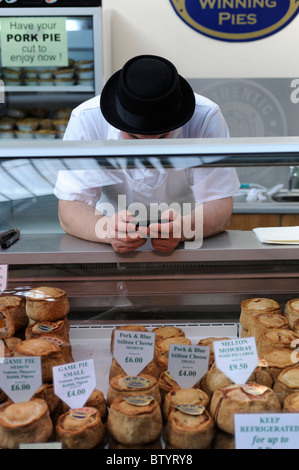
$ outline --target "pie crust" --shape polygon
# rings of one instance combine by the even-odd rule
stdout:
[[[27,327],[25,331],[25,339],[38,338],[41,336],[53,336],[58,337],[64,340],[69,340],[69,332],[70,326],[69,322],[67,318],[53,322],[46,321],[42,322],[31,322]]]
[[[277,378],[277,379],[273,387],[273,389],[276,393],[279,399],[282,407],[287,396],[299,391],[299,367],[290,367],[281,371]]]
[[[299,411],[299,392],[294,392],[293,394],[287,395],[284,401],[283,407],[283,411],[288,412],[294,413],[298,413]]]
[[[184,331],[181,329],[177,327],[173,326],[158,326],[160,327],[153,328],[152,332],[155,333],[155,342],[158,343],[163,340],[172,337],[184,337],[185,335]]]
[[[202,414],[196,415],[190,415],[175,408],[170,411],[166,425],[164,434],[167,445],[167,448],[176,449],[207,449],[212,443],[215,431],[214,422],[207,410],[204,410]]]
[[[52,435],[53,425],[49,413],[48,407],[45,401],[41,399],[36,398],[26,402],[12,403],[0,409],[0,446],[5,449],[18,449],[20,444],[27,443],[38,443],[47,442]]]
[[[166,396],[163,404],[162,411],[163,416],[166,421],[169,416],[171,410],[175,408],[178,405],[200,405],[206,408],[208,405],[210,400],[208,394],[198,388],[186,388],[182,389],[176,389],[169,392]]]
[[[108,430],[113,439],[123,444],[130,445],[138,445],[153,442],[160,438],[162,431],[162,416],[160,406],[154,398],[150,397],[146,404],[140,405],[136,405],[131,403],[126,400],[126,397],[118,397],[111,404],[107,422],[108,424]],[[138,394],[135,398],[139,398]]]
[[[13,320],[9,312],[7,307],[0,305],[0,340],[13,337],[15,333],[15,328]]]
[[[84,408],[72,409],[60,416],[57,421],[55,429],[56,440],[62,443],[62,447],[65,449],[91,449],[96,447],[100,444],[104,437],[105,430],[98,409],[91,407],[82,407]]]
[[[25,305],[25,300],[19,296],[15,295],[0,296],[0,306],[2,305],[6,307],[12,318],[16,332],[26,327],[28,322],[28,318],[26,314]]]
[[[274,348],[268,351],[263,354],[262,358],[267,364],[270,372],[272,376],[274,383],[282,370],[288,367],[294,367],[295,365],[292,359],[292,354],[294,350],[286,348]]]
[[[180,389],[180,387],[177,382],[176,382],[168,371],[163,371],[160,375],[158,379],[158,384],[160,392],[161,398],[161,403],[163,403],[166,395],[172,390],[176,389]]]
[[[275,392],[271,389],[267,387],[258,385],[254,383],[249,383],[245,385],[232,384],[216,390],[212,397],[210,405],[210,412],[217,427],[221,430],[229,434],[234,434],[234,415],[241,413],[259,413],[267,411],[278,412],[282,409],[278,398]]]
[[[272,329],[290,329],[289,323],[285,316],[278,314],[261,313],[254,316],[254,317],[248,330],[248,336],[255,336],[257,343],[260,337],[263,333]]]
[[[52,370],[54,366],[62,365],[66,363],[61,348],[53,342],[46,341],[41,338],[33,339],[25,340],[16,345],[14,356],[18,357],[35,356],[40,356],[41,358],[42,381],[44,383],[53,382],[53,372]]]
[[[69,302],[65,291],[59,288],[53,287],[46,287],[42,286],[31,290],[26,294],[26,314],[30,319],[38,322],[43,321],[57,321],[65,318],[69,311]]]
[[[211,367],[214,362],[215,358],[214,353],[213,343],[216,341],[221,341],[228,340],[231,338],[225,337],[218,338],[216,337],[209,337],[205,338],[202,338],[197,344],[201,346],[208,347],[210,348],[209,364],[209,368]]]
[[[266,298],[251,298],[245,300],[241,302],[241,311],[239,320],[242,327],[246,330],[248,330],[251,324],[252,319],[256,314],[265,313],[273,314],[273,313],[277,314],[281,314],[281,308],[279,304],[275,300]]]
[[[295,298],[290,300],[286,303],[284,311],[284,315],[287,319],[289,323],[291,328],[293,329],[295,320],[299,319],[299,298]]]
[[[99,411],[101,419],[103,423],[107,421],[108,410],[107,403],[104,396],[103,392],[98,389],[94,389],[93,391],[87,400],[85,404],[85,407],[98,409],[97,410]],[[66,403],[62,402],[61,411],[60,415],[61,414],[63,414],[71,410],[70,409],[70,408]]]
[[[260,357],[262,357],[264,353],[272,349],[286,348],[289,349],[295,348],[299,343],[299,334],[293,331],[288,329],[278,328],[274,328],[265,331],[260,337],[257,342],[257,350]]]
[[[192,344],[190,339],[185,337],[186,336],[172,336],[174,337],[167,338],[161,341],[155,345],[154,352],[154,360],[155,360],[161,355],[168,357],[170,345],[188,345]]]
[[[107,402],[110,407],[114,399],[120,396],[145,395],[152,396],[156,400],[159,405],[161,404],[161,397],[157,379],[154,377],[146,374],[142,374],[136,377],[126,376],[119,375],[114,377],[109,381],[109,385],[107,395]]]

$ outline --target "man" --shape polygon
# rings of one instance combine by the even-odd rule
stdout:
[[[195,225],[201,210],[201,224],[200,231],[204,238],[223,231],[228,227],[232,211],[232,196],[239,186],[239,181],[235,169],[225,168],[198,168],[182,170],[142,169],[137,168],[132,170],[116,170],[111,177],[111,185],[102,184],[102,179],[109,176],[105,170],[68,175],[60,174],[54,191],[59,200],[59,217],[62,228],[68,233],[87,240],[111,244],[114,250],[120,253],[134,251],[142,246],[149,235],[154,249],[165,253],[172,252],[181,241],[197,237]],[[174,65],[164,58],[150,55],[143,55],[132,58],[109,79],[103,89],[100,97],[95,97],[80,105],[73,111],[64,136],[64,140],[110,140],[229,137],[227,125],[217,105],[206,98],[195,93],[185,79],[179,75]],[[134,202],[146,205],[163,202],[167,208],[161,217],[169,223],[151,223],[149,227],[143,226],[136,227],[134,214],[127,209]],[[170,207],[175,202],[181,207],[189,201],[193,208],[187,215]],[[103,210],[103,202],[116,208],[113,214],[106,214]],[[119,194],[126,196],[127,207],[118,207]],[[187,216],[190,227],[189,235],[184,232],[183,227]]]

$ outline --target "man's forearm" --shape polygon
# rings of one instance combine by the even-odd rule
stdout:
[[[98,221],[104,217],[101,213],[97,212],[95,208],[80,202],[74,201],[61,201],[60,199],[58,213],[61,226],[66,233],[86,240],[104,243],[109,243],[106,233],[107,232],[98,230],[98,227],[105,224],[99,224],[97,225]]]

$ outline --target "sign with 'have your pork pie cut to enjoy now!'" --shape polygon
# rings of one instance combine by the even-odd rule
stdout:
[[[299,9],[299,4],[298,0],[195,0],[170,0],[175,11],[182,20],[193,29],[202,34],[217,40],[237,42],[258,40],[267,37],[276,33],[287,26],[297,16]]]
[[[60,17],[44,17],[40,18],[36,17],[10,17],[1,19],[1,54],[2,66],[7,67],[31,67],[68,66],[68,53],[66,23],[66,18]]]

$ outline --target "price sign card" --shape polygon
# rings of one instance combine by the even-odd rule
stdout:
[[[0,294],[6,289],[7,285],[7,265],[0,265]]]
[[[168,370],[171,375],[181,388],[190,388],[194,386],[208,370],[210,348],[196,345],[179,345],[171,344],[169,349]]]
[[[137,376],[153,358],[154,354],[155,338],[155,333],[145,332],[140,332],[120,330],[115,330],[114,347],[114,356],[115,358],[127,375]]]
[[[71,408],[79,408],[83,407],[96,386],[96,380],[93,359],[71,363],[53,367],[53,371],[54,393],[60,398]]]
[[[235,414],[235,445],[236,449],[299,449],[299,413],[267,413],[263,414]]]
[[[40,357],[16,357],[12,358],[5,358],[3,362],[0,365],[0,380],[1,388],[15,403],[27,401],[33,396],[42,383],[41,364]]]
[[[232,382],[240,384],[245,384],[252,373],[258,364],[258,356],[256,348],[255,337],[250,337],[248,338],[244,338],[238,339],[217,341],[213,342],[214,354],[217,368],[223,372]]]

